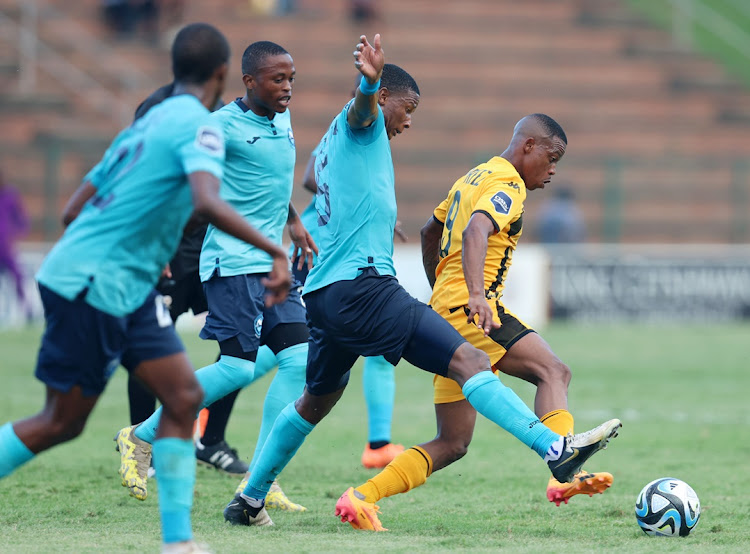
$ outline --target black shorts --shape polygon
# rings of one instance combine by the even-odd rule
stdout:
[[[45,313],[46,326],[39,352],[35,376],[53,389],[68,392],[74,385],[80,385],[85,396],[98,395],[103,391],[108,380],[120,363],[130,372],[142,362],[182,352],[184,348],[175,330],[162,296],[154,290],[137,310],[127,316],[119,317],[102,312],[86,303],[83,294],[71,301],[66,299],[40,284],[39,289]]]
[[[422,369],[444,376],[454,352],[466,340],[428,306],[409,295],[393,276],[380,276],[374,268],[366,268],[355,280],[340,281],[304,295],[307,310],[310,335],[307,369],[307,389],[313,395],[324,395],[340,389],[348,382],[350,369],[359,356],[384,356],[387,361],[394,365],[402,358]]]
[[[252,274],[223,277],[214,276],[203,284],[208,306],[208,313],[205,324],[200,333],[201,338],[214,340],[221,342],[237,337],[244,353],[254,352],[263,344],[276,326],[281,324],[296,323],[306,324],[306,311],[300,295],[300,284],[294,281],[286,301],[266,309],[264,302],[266,290],[261,281],[267,274]]]
[[[188,274],[177,280],[169,280],[165,279],[161,280],[157,286],[157,290],[166,297],[170,297],[169,304],[169,310],[173,320],[176,321],[179,316],[190,310],[196,315],[207,311],[208,307],[202,283],[201,284],[199,273],[196,271]]]

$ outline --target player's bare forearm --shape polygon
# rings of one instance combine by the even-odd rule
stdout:
[[[474,214],[463,232],[462,241],[462,264],[465,280],[470,296],[484,296],[484,268],[487,250],[488,238],[494,231],[494,227],[490,219],[482,214]]]
[[[442,235],[444,225],[436,220],[433,216],[423,227],[420,233],[423,265],[425,273],[431,288],[434,287],[436,279],[436,270],[439,263],[439,256],[440,242]]]
[[[298,213],[292,203],[290,202],[288,206],[288,211],[287,224],[291,224],[290,225],[294,223],[300,219]]]
[[[368,41],[366,36],[362,35],[354,50],[355,66],[362,75],[368,85],[376,85],[380,80],[385,62],[382,48],[380,35],[376,33],[372,46]],[[356,89],[354,101],[350,104],[347,114],[348,125],[353,129],[360,129],[365,128],[372,124],[378,117],[378,106],[379,90],[374,90],[370,95],[363,92],[361,86]]]
[[[315,179],[315,173],[314,168],[316,160],[316,156],[311,155],[307,163],[304,174],[303,178],[302,185],[305,189],[314,194],[318,193],[317,192],[317,183]]]
[[[79,214],[86,202],[96,194],[97,189],[90,182],[86,181],[78,187],[68,201],[63,211],[62,220],[63,226],[66,226],[73,222]]]

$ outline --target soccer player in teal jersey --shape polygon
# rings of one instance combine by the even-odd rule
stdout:
[[[470,404],[481,414],[513,434],[542,457],[558,481],[569,481],[591,455],[603,448],[620,427],[620,420],[612,420],[587,433],[564,438],[545,427],[528,407],[493,374],[487,354],[471,345],[444,319],[405,292],[394,277],[392,232],[397,219],[394,178],[389,140],[411,126],[411,117],[419,102],[419,89],[413,78],[401,68],[386,63],[378,34],[371,45],[363,35],[354,50],[355,65],[363,77],[355,97],[332,121],[316,160],[316,208],[320,235],[318,263],[309,272],[304,293],[310,329],[310,343],[305,388],[300,399],[284,408],[274,424],[244,491],[236,495],[223,511],[226,520],[239,525],[267,525],[271,522],[263,504],[269,485],[292,457],[312,430],[329,412],[344,392],[351,368],[359,356],[383,355],[392,364],[403,358],[415,366],[457,381]],[[350,487],[338,500],[335,513],[358,528],[383,530],[374,504],[363,501]],[[408,480],[420,485],[431,471],[429,454],[418,446],[401,454],[398,459],[413,452],[415,471],[409,470]],[[486,310],[467,314],[487,335],[494,326],[488,304]]]
[[[303,390],[308,334],[305,310],[297,284],[293,284],[286,301],[269,308],[264,306],[265,289],[262,282],[272,267],[272,260],[265,252],[237,240],[212,224],[206,234],[200,256],[200,275],[203,282],[209,309],[201,337],[218,341],[221,355],[217,362],[199,370],[195,375],[205,392],[204,407],[229,393],[248,385],[256,378],[255,363],[259,347],[266,344],[275,355],[278,369],[264,401],[264,417],[266,433],[281,409],[299,395]],[[242,68],[246,94],[212,114],[212,121],[221,128],[225,136],[226,160],[220,195],[250,223],[280,247],[285,224],[289,226],[293,241],[311,260],[314,244],[290,202],[296,151],[288,108],[291,97],[295,71],[292,58],[286,50],[272,42],[262,41],[251,44],[243,53]],[[137,458],[147,458],[162,412],[158,409],[151,417],[136,427],[123,428],[119,433],[122,468],[133,468],[138,477],[127,482],[130,493],[138,499],[147,497],[147,472]],[[293,511],[303,511],[304,507],[291,503],[277,487],[269,496],[269,504]],[[262,424],[259,443],[264,441]]]
[[[181,93],[158,106],[118,135],[101,160],[84,179],[98,190],[45,259],[37,275],[47,324],[37,360],[36,376],[46,384],[46,404],[39,414],[0,427],[0,477],[6,476],[40,452],[79,435],[108,380],[119,363],[149,386],[163,403],[163,416],[154,445],[154,460],[160,479],[159,498],[165,552],[204,552],[193,543],[190,518],[195,472],[195,456],[191,439],[193,419],[203,395],[162,299],[153,288],[175,250],[190,213],[269,253],[274,263],[266,283],[269,304],[285,299],[290,281],[286,252],[260,234],[217,195],[223,173],[224,141],[222,129],[210,116],[207,107],[213,105],[225,87],[230,47],[221,32],[206,24],[192,24],[180,30],[171,49],[174,76]]]
[[[367,407],[368,429],[368,441],[361,457],[361,464],[367,468],[383,468],[403,450],[403,445],[391,443],[391,435],[395,393],[395,368],[383,356],[365,357],[362,377],[364,398]],[[315,207],[315,196],[300,215],[300,220],[316,242],[318,237],[317,214]],[[314,165],[321,143],[312,152],[304,173],[302,187],[314,194],[318,191],[314,175]],[[300,269],[296,249],[292,246],[292,275],[304,285],[309,269],[305,262]],[[406,243],[407,238],[397,222],[394,234]],[[316,256],[312,262],[316,264]]]

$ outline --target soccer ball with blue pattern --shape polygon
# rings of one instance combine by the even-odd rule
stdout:
[[[700,502],[694,490],[686,483],[677,479],[668,477],[655,480],[647,484],[641,491],[637,498],[635,506],[635,513],[638,524],[646,534],[656,536],[688,536],[697,525],[700,515]]]

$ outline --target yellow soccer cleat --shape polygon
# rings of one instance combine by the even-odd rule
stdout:
[[[366,468],[370,469],[383,468],[389,464],[394,458],[404,451],[403,445],[390,443],[380,448],[373,449],[368,445],[366,446],[361,459],[362,465]]]
[[[354,529],[374,531],[388,531],[382,525],[378,517],[379,507],[373,503],[367,502],[357,496],[359,494],[351,487],[341,495],[336,504],[335,515],[341,518],[341,522],[349,522]]]
[[[566,505],[570,498],[578,494],[586,494],[591,497],[595,494],[601,494],[613,485],[613,477],[610,473],[604,472],[590,473],[583,471],[575,475],[573,481],[569,483],[562,483],[551,477],[548,484],[547,491],[547,497],[550,502],[554,502],[558,507],[563,501]]]
[[[276,480],[274,480],[266,497],[265,504],[266,509],[278,509],[290,512],[303,512],[307,511],[306,507],[295,503],[288,499]]]
[[[151,460],[152,445],[136,437],[134,433],[136,425],[121,429],[115,436],[116,450],[120,452],[121,464],[119,471],[123,486],[128,488],[130,495],[140,500],[145,500],[147,496],[147,487],[148,471]]]
[[[250,477],[250,473],[248,472],[247,472],[236,488],[234,493],[235,495],[240,494],[243,492],[248,482]]]

